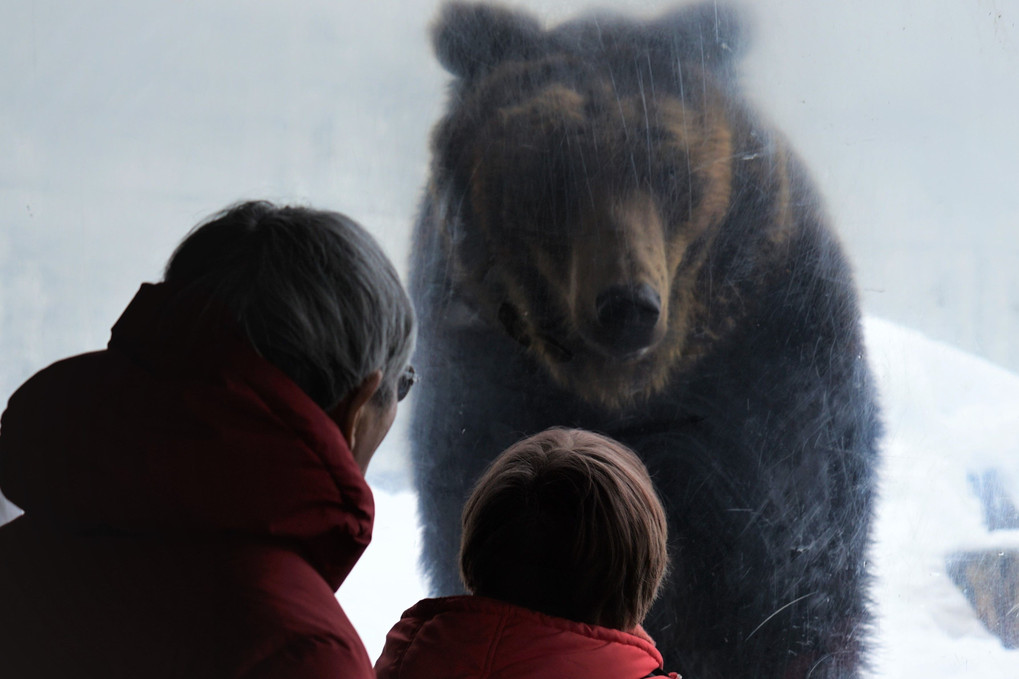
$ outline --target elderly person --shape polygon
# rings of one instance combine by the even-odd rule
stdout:
[[[371,677],[373,672],[363,644],[333,595],[372,538],[373,500],[362,475],[414,379],[408,363],[414,336],[413,310],[393,268],[375,241],[358,225],[341,214],[255,202],[235,206],[195,229],[172,254],[162,283],[143,286],[113,328],[108,349],[63,360],[36,374],[11,397],[0,429],[0,490],[26,513],[0,529],[0,676],[12,679],[39,677],[332,677]]]

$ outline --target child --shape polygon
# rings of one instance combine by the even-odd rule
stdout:
[[[662,658],[640,625],[656,596],[668,566],[666,518],[645,468],[635,454],[614,440],[586,431],[553,428],[523,440],[503,452],[482,476],[464,507],[460,573],[470,595],[424,600],[408,610],[390,632],[376,667],[378,679],[532,679],[574,677],[586,679],[637,679],[661,673]]]

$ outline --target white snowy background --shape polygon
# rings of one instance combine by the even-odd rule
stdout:
[[[0,404],[28,376],[58,358],[104,346],[110,327],[142,281],[156,280],[171,249],[193,224],[232,201],[261,198],[340,209],[365,224],[404,270],[414,213],[427,173],[427,134],[442,110],[446,76],[432,58],[425,31],[439,4],[431,0],[3,0],[0,4]],[[1019,531],[987,532],[966,475],[995,468],[1019,502],[1019,125],[1019,0],[756,0],[756,39],[742,69],[750,96],[788,134],[813,170],[858,274],[872,364],[879,383],[887,428],[875,549],[876,677],[1019,677],[1019,651],[1008,651],[983,627],[944,570],[947,555],[969,549],[1019,549]],[[399,419],[368,473],[378,503],[377,538],[338,595],[375,657],[398,614],[425,594],[417,566],[415,501],[408,484],[404,422]],[[592,6],[581,0],[514,1],[555,22]],[[649,17],[674,3],[627,1],[598,3]],[[0,523],[15,515],[0,499]]]

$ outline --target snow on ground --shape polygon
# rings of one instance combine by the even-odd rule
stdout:
[[[1019,377],[983,360],[886,321],[871,318],[865,324],[871,362],[879,385],[886,423],[880,499],[873,557],[877,578],[873,591],[878,619],[875,634],[875,678],[922,677],[926,679],[1014,679],[1019,665],[1019,650],[1009,651],[978,622],[967,601],[946,575],[946,556],[961,550],[1019,548],[1019,531],[988,532],[981,523],[981,509],[967,482],[967,473],[996,468],[1008,483],[1014,498],[1019,498]],[[385,482],[376,490],[377,516],[374,541],[337,596],[362,636],[372,658],[378,657],[387,631],[403,611],[427,593],[417,565],[419,546],[415,496],[406,484],[381,475]],[[396,432],[397,446],[405,445],[402,432]],[[396,454],[392,443],[380,456]]]
[[[881,677],[1015,679],[1019,665],[1019,651],[1008,651],[978,622],[965,598],[947,577],[946,558],[954,552],[975,549],[1019,549],[1019,531],[988,531],[982,524],[982,510],[967,481],[967,474],[996,468],[1008,483],[1013,499],[1019,501],[1019,377],[987,362],[887,322],[871,318],[866,325],[872,364],[879,382],[887,428],[874,558],[878,577],[874,591],[878,615],[876,666]]]
[[[421,543],[418,528],[416,496],[409,488],[375,491],[376,513],[373,541],[364,555],[338,591],[338,598],[361,636],[373,661],[377,658],[382,649],[386,633],[399,618],[402,612],[427,595],[427,589],[417,566]]]

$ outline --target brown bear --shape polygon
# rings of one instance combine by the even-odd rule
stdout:
[[[879,425],[874,389],[864,355],[857,298],[848,266],[807,172],[785,140],[742,97],[735,71],[747,32],[738,13],[707,2],[645,22],[597,15],[547,29],[529,15],[489,5],[449,4],[434,25],[434,46],[441,63],[454,77],[447,113],[433,132],[431,177],[415,234],[411,284],[421,323],[417,362],[422,378],[412,414],[412,457],[423,531],[423,559],[434,594],[460,593],[457,560],[461,506],[473,482],[495,455],[517,439],[554,425],[586,428],[612,436],[636,450],[650,470],[669,515],[671,574],[646,624],[671,668],[695,679],[858,677],[869,627],[867,554],[873,506]]]

